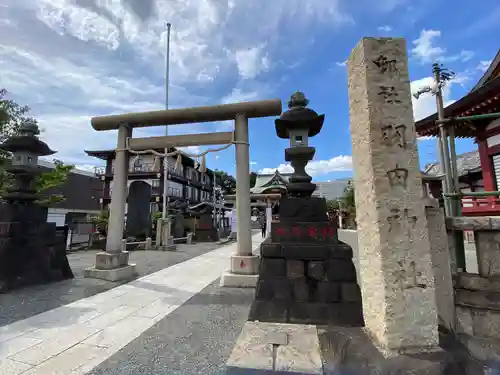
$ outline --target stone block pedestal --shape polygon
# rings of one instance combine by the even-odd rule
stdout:
[[[232,255],[230,259],[230,269],[222,275],[220,285],[222,287],[255,287],[257,284],[259,268],[259,263],[260,257],[256,255]]]
[[[84,270],[84,277],[100,279],[110,281],[117,281],[131,279],[136,276],[136,264],[128,264],[129,258],[129,253],[125,251],[113,253],[107,252],[100,252],[96,254],[96,263],[95,267],[91,267]]]
[[[339,242],[337,236],[337,229],[333,223],[325,221],[326,211],[324,199],[310,198],[282,198],[280,207],[288,208],[281,213],[281,222],[275,221],[271,223],[271,237],[261,245],[261,260],[256,295],[249,314],[249,320],[254,321],[301,324],[329,324],[355,326],[363,326],[361,294],[357,281],[356,270],[352,261],[353,251],[347,244]]]
[[[176,251],[177,249],[176,245],[174,242],[174,237],[170,235],[166,241],[167,242],[156,246],[156,249],[162,251]]]

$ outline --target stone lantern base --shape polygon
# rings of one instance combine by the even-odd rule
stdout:
[[[326,201],[322,198],[287,198],[281,200],[280,221],[271,222],[271,238],[266,240],[261,246],[261,261],[255,299],[251,308],[249,319],[265,322],[309,324],[328,324],[354,326],[363,326],[361,294],[356,277],[356,272],[352,259],[353,254],[350,246],[338,240],[336,224],[327,220],[326,211]]]
[[[67,231],[57,229],[55,223],[47,223],[47,208],[29,202],[25,204],[5,204],[0,211],[0,293],[27,286],[73,278],[73,274],[66,255],[66,239]]]

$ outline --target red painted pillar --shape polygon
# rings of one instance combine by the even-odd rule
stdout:
[[[496,191],[495,177],[494,172],[492,160],[488,154],[488,147],[486,139],[482,136],[476,137],[476,142],[478,145],[478,149],[479,153],[483,179],[484,187],[484,191]]]

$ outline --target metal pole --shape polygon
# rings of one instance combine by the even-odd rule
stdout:
[[[169,59],[170,51],[170,38],[171,24],[167,22],[167,37],[166,44],[165,67],[166,71],[165,84],[165,109],[168,109],[169,105],[169,67],[170,63]],[[167,218],[168,207],[169,203],[168,190],[168,157],[166,156],[164,158],[164,165],[163,188],[162,211],[162,218],[165,219]],[[165,127],[165,136],[168,136],[168,124]],[[168,147],[164,151],[166,155],[168,153]]]
[[[452,181],[450,173],[450,162],[449,153],[446,130],[443,124],[439,124],[439,141],[440,163],[442,172],[444,175],[443,193],[447,194],[451,192],[452,185]],[[444,120],[444,107],[439,72],[434,72],[434,78],[437,89],[436,94],[436,101],[438,120]],[[445,212],[447,216],[451,215],[451,206],[448,199],[444,198]]]
[[[214,225],[217,230],[219,229],[217,225],[217,209],[216,188],[215,177],[215,173],[213,173],[213,205],[214,203],[213,210],[213,221]]]
[[[443,122],[444,118],[444,107],[439,72],[435,72],[435,81],[437,85],[436,98],[437,110],[439,125],[440,138],[440,143],[442,150],[443,161],[442,168],[445,180],[444,199],[446,216],[454,216],[458,214],[457,209],[458,199],[453,199],[451,200],[445,195],[450,193],[455,194],[459,192],[454,190],[459,186],[455,186],[450,166],[450,150],[448,147],[448,141],[446,125]],[[457,269],[458,272],[466,272],[465,259],[465,255],[463,235],[462,231],[452,230],[453,236],[455,242],[455,246]],[[453,150],[454,148],[454,139],[453,142]]]
[[[456,156],[455,133],[455,129],[453,125],[452,125],[449,130],[450,146],[451,166],[453,186],[452,193],[460,193],[459,185],[459,181],[458,170],[456,160]],[[460,199],[454,199],[453,203],[453,216],[461,216],[460,203]]]

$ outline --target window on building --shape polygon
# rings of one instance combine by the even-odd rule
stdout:
[[[155,188],[160,186],[160,180],[158,179],[153,179],[151,183],[152,187],[154,187]]]
[[[142,169],[143,161],[141,157],[136,157],[133,164],[133,170],[136,171],[141,171]]]
[[[492,156],[492,159],[494,171],[496,181],[497,189],[497,191],[500,186],[500,154],[498,154]]]

